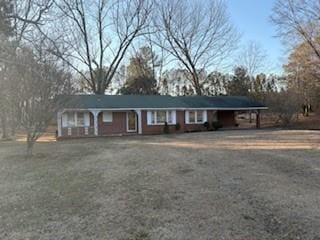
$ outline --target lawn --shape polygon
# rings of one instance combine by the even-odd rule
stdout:
[[[99,239],[140,240],[157,239],[161,240],[216,239],[236,240],[291,239],[320,239],[320,131],[249,130],[251,131],[228,131],[174,135],[125,137],[75,140],[56,142],[44,142],[36,144],[34,158],[28,160],[23,157],[25,147],[22,142],[0,142],[0,240],[36,239],[46,240],[53,239],[78,239],[82,240]]]

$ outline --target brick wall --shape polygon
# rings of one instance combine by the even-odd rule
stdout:
[[[236,123],[235,116],[235,111],[218,111],[218,119],[223,125],[223,127],[234,127]]]
[[[62,130],[62,136],[63,138],[67,137],[71,137],[71,138],[75,137],[90,136],[94,136],[94,127],[88,127],[88,135],[85,134],[85,127],[74,127],[70,128],[71,134],[71,135],[68,134],[69,128],[65,127],[63,127]]]
[[[100,136],[121,135],[128,135],[137,134],[132,132],[128,133],[127,131],[126,112],[113,112],[112,115],[112,122],[103,122],[103,113],[101,112],[98,116],[98,135]],[[88,135],[85,134],[85,127],[72,127],[71,130],[71,135],[68,135],[68,128],[62,128],[62,137],[60,138],[73,138],[91,136],[95,136],[94,133],[94,118],[92,113],[90,113],[90,127],[88,127]]]
[[[101,112],[98,116],[98,132],[99,136],[118,135],[131,135],[137,133],[128,133],[127,131],[126,112],[112,112],[113,121],[109,123],[107,122],[103,122],[103,113]],[[172,125],[169,125],[169,133],[178,133],[194,131],[202,130],[206,130],[203,124],[185,124],[185,111],[176,111],[176,120],[180,125],[180,129],[178,132],[176,129],[176,124]],[[90,112],[90,126],[88,129],[88,135],[85,135],[85,128],[81,127],[71,128],[71,136],[68,135],[68,128],[62,128],[62,137],[73,137],[90,136],[94,136],[94,119],[92,114]],[[164,125],[147,125],[147,111],[142,111],[142,134],[162,134],[164,131]],[[235,126],[235,115],[234,111],[218,111],[217,116],[218,119],[223,125],[225,127]],[[207,111],[207,119],[210,124],[215,120],[215,111]]]
[[[147,122],[147,111],[143,111],[141,112],[142,122],[142,133],[145,134],[159,134],[163,133],[164,126],[162,125],[148,125]],[[169,125],[169,132],[175,132],[175,125]],[[178,119],[178,116],[177,117]]]
[[[234,111],[207,111],[207,120],[210,124],[214,121],[218,120],[222,122],[224,127],[235,126],[235,116]],[[203,124],[186,124],[185,121],[185,111],[176,111],[176,120],[180,125],[180,130],[176,132],[176,126],[174,125],[169,125],[169,129],[170,133],[197,131],[202,130],[206,130]],[[164,126],[162,125],[147,125],[147,111],[142,111],[142,126],[143,134],[159,134],[163,133]]]
[[[176,111],[176,122],[180,124],[180,129],[178,132],[176,129],[176,125],[169,125],[169,132],[172,133],[177,133],[202,130],[206,130],[202,123],[200,124],[186,124],[185,121],[185,111],[178,111],[180,110]],[[147,111],[142,111],[142,126],[143,134],[159,134],[163,133],[164,126],[162,125],[147,125]],[[207,114],[208,118],[208,122],[212,122],[213,121],[214,111],[208,111]]]
[[[103,122],[103,113],[101,112],[98,116],[98,133],[100,136],[107,135],[123,134],[127,134],[127,133],[126,112],[113,112],[112,115],[112,122]]]

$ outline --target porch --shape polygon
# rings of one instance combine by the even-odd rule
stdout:
[[[101,136],[124,135],[142,134],[141,123],[141,111],[127,110],[122,110],[100,109],[102,110],[90,109],[85,110],[83,109],[69,109],[58,113],[57,126],[58,129],[57,134],[58,138],[82,137],[86,136],[88,137]]]

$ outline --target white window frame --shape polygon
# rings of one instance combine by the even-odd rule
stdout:
[[[102,114],[102,121],[105,123],[112,123],[113,121],[113,112],[109,111],[103,111]]]
[[[202,111],[195,111],[195,121],[198,123],[204,123],[204,112]],[[201,120],[200,122],[199,118],[200,116]]]
[[[206,122],[207,122],[207,110],[198,110],[194,109],[196,110],[189,110],[185,111],[185,123],[188,124],[202,124]],[[195,112],[195,120],[194,122],[190,122],[190,112]],[[202,112],[202,121],[198,121],[198,113],[201,112]]]
[[[147,125],[165,125],[165,123],[166,121],[168,125],[175,125],[176,123],[176,111],[174,110],[155,110],[151,111],[148,111],[147,114]],[[157,113],[159,112],[165,112],[166,114],[166,118],[165,122],[161,123],[157,122]],[[171,117],[171,121],[169,123],[169,121]],[[170,114],[170,118],[169,116]]]
[[[76,112],[68,112],[66,113],[67,117],[66,116],[67,121],[66,126],[69,127],[76,127],[77,125],[77,119]],[[69,117],[70,117],[73,116],[73,121],[69,121]]]
[[[154,122],[159,125],[164,125],[166,121],[168,124],[168,111],[160,110],[162,111],[157,111],[154,113],[155,117],[155,121]],[[159,121],[158,117],[160,117],[160,113],[164,114],[164,119],[163,121]]]
[[[85,113],[83,112],[77,112],[76,115],[76,126],[85,126]],[[83,123],[79,124],[79,118],[80,120],[79,115],[80,114],[82,114],[83,118]]]
[[[81,127],[89,127],[90,125],[90,117],[89,112],[80,112],[74,111],[76,112],[66,112],[62,114],[62,127],[68,128]],[[83,114],[83,124],[78,124],[78,115],[79,113]],[[74,124],[69,124],[69,115],[73,115],[74,122],[72,123]]]

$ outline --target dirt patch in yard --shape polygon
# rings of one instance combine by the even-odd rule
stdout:
[[[197,239],[234,239],[243,240],[260,239],[320,239],[320,133],[315,131],[283,131],[277,130],[253,131],[228,131],[174,135],[89,139],[41,143],[36,145],[34,159],[25,160],[23,156],[25,146],[20,142],[12,142],[0,143],[0,239],[116,239],[123,240],[176,239],[180,240]]]

